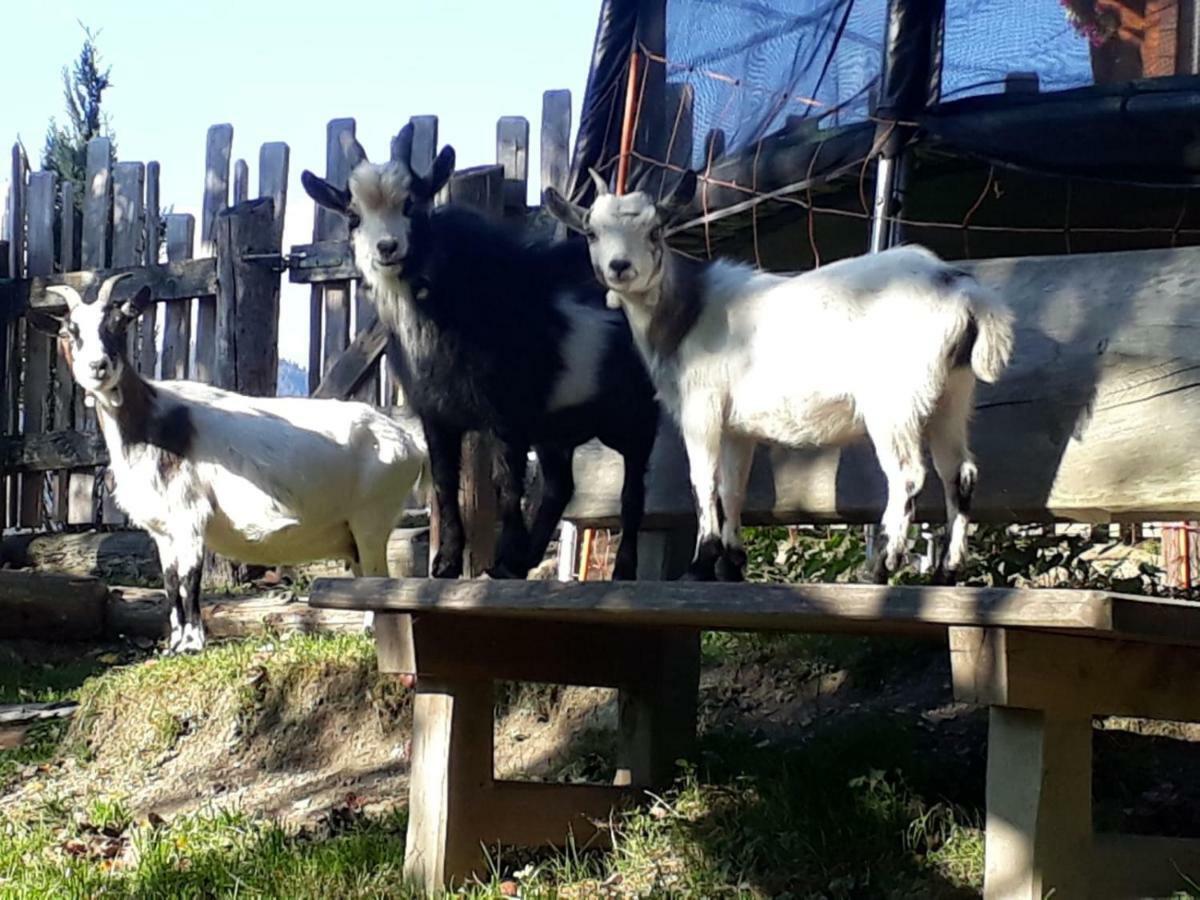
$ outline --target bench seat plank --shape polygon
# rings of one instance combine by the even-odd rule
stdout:
[[[315,580],[308,603],[314,607],[385,612],[433,612],[501,618],[537,617],[543,621],[559,620],[653,627],[689,627],[719,630],[787,630],[811,632],[878,633],[942,636],[950,626],[1037,628],[1100,636],[1179,642],[1200,639],[1200,607],[1090,590],[971,588],[842,584],[729,584],[685,582],[565,582],[349,578]],[[1123,617],[1130,627],[1119,631],[1114,628],[1114,614],[1130,607],[1166,606],[1171,613],[1168,629],[1146,610]]]

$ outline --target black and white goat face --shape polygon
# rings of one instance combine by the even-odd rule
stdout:
[[[413,127],[410,123],[397,135],[394,160],[380,164],[371,164],[358,141],[349,137],[346,152],[352,167],[346,189],[338,188],[307,170],[302,173],[302,183],[310,197],[319,205],[346,216],[356,263],[368,282],[394,288],[401,278],[412,247],[413,222],[417,217],[427,215],[432,208],[435,197],[453,173],[455,155],[452,147],[442,148],[427,177],[415,175],[411,166]]]
[[[589,170],[596,187],[596,197],[591,209],[585,210],[566,200],[553,188],[547,189],[544,199],[550,213],[571,228],[584,234],[588,241],[593,267],[598,279],[606,288],[627,298],[652,297],[661,283],[664,255],[667,251],[665,230],[678,220],[694,194],[697,179],[693,172],[687,171],[670,196],[661,203],[655,203],[649,195],[639,190],[619,196],[610,192],[604,179],[593,170]]]
[[[99,287],[93,300],[89,302],[73,287],[65,285],[48,286],[47,290],[63,298],[67,305],[67,313],[62,319],[58,335],[76,383],[88,394],[114,406],[120,404],[119,386],[124,369],[128,364],[126,353],[126,334],[129,325],[138,318],[150,301],[150,287],[144,286],[131,298],[120,300],[113,297],[114,288],[123,278],[128,277],[127,273],[107,278]]]

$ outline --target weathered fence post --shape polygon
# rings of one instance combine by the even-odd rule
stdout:
[[[10,277],[20,277],[24,274],[25,256],[25,210],[27,165],[21,145],[17,143],[12,147],[8,217],[10,228],[7,265]],[[5,433],[16,434],[20,433],[20,388],[23,358],[22,350],[24,327],[24,321],[10,311],[3,339],[8,344],[7,365],[3,371],[5,383],[0,389],[5,395],[3,417],[0,427]],[[5,502],[6,522],[15,525],[21,522],[21,478],[15,476],[8,480],[7,498],[1,497]]]
[[[146,165],[145,188],[145,224],[142,260],[144,265],[156,265],[159,261],[159,250],[162,234],[162,222],[160,217],[159,196],[160,164],[154,160]],[[141,372],[148,378],[156,377],[157,352],[156,339],[158,303],[153,303],[143,314],[139,323],[141,350],[138,366]]]
[[[215,231],[217,266],[215,385],[226,389],[259,396],[274,395],[276,382],[278,333],[279,275],[269,258],[280,250],[275,241],[274,201],[270,198],[257,198],[223,210],[217,216]]]
[[[82,428],[82,422],[77,418],[76,410],[83,408],[79,389],[75,384],[66,360],[59,351],[55,353],[55,394],[53,430],[58,431]],[[59,269],[63,272],[77,271],[79,258],[76,238],[79,232],[76,220],[76,200],[79,185],[70,181],[60,184]],[[66,524],[70,519],[70,502],[71,474],[68,469],[57,472],[55,483],[54,517],[57,524]]]
[[[162,361],[161,371],[163,379],[186,379],[188,375],[189,354],[191,343],[191,300],[178,300],[167,304],[164,313]],[[171,214],[166,217],[167,262],[177,262],[191,259],[193,254],[194,230],[194,217],[189,214]]]
[[[31,276],[52,274],[54,266],[54,210],[56,195],[56,175],[52,172],[40,171],[30,174],[27,191],[28,229],[27,273]],[[24,394],[24,435],[46,432],[52,420],[51,372],[56,351],[53,338],[27,327]],[[42,472],[27,472],[22,479],[21,524],[26,527],[37,527],[43,523],[43,497],[46,478]]]
[[[80,266],[86,269],[104,269],[109,263],[109,229],[112,217],[112,146],[109,138],[95,138],[88,142],[86,173],[82,202],[83,212],[80,234]],[[68,522],[72,524],[93,524],[95,520],[96,479],[94,470],[81,470],[70,475]],[[84,407],[82,392],[76,392],[76,430],[93,433],[98,429],[94,413]]]
[[[202,214],[200,258],[215,256],[215,226],[218,213],[228,205],[233,129],[228,123],[210,126],[207,134],[205,185]],[[197,300],[195,340],[195,365],[191,378],[213,384],[216,350],[215,345],[216,315],[215,298],[202,297]]]
[[[312,285],[310,304],[309,393],[314,392],[341,352],[348,346],[350,325],[350,281],[331,281]],[[325,179],[339,188],[346,188],[350,171],[349,148],[355,137],[356,122],[352,118],[332,119],[327,126]],[[344,217],[316,205],[313,238],[315,242],[347,239],[348,231]]]
[[[503,210],[506,215],[524,214],[527,205],[528,151],[530,128],[528,120],[520,116],[504,116],[497,121],[497,161],[504,169]]]

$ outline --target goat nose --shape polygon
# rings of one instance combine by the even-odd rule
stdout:
[[[90,367],[95,378],[104,378],[108,371],[108,365],[106,360],[99,360],[91,363]]]
[[[379,253],[386,256],[395,253],[398,247],[398,243],[396,239],[392,238],[384,238],[377,241],[377,249]]]
[[[619,276],[623,274],[632,267],[631,261],[623,259],[614,259],[609,262],[609,267],[613,273]]]

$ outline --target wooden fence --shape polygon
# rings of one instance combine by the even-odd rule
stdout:
[[[282,250],[289,167],[289,145],[273,141],[259,148],[257,199],[249,199],[249,164],[233,157],[233,127],[223,123],[208,129],[199,247],[192,215],[160,215],[159,163],[116,162],[109,140],[99,137],[88,144],[86,184],[58,183],[53,173],[31,170],[19,145],[13,148],[11,190],[6,210],[7,240],[0,231],[0,492],[5,528],[54,529],[124,523],[98,473],[108,459],[91,410],[87,409],[53,340],[26,324],[26,312],[61,310],[61,300],[45,288],[56,283],[82,287],[119,270],[133,273],[117,289],[120,297],[151,284],[156,302],[130,337],[130,359],[148,376],[198,380],[256,395],[275,394],[278,357],[278,324],[282,276],[310,285],[308,387],[313,396],[361,399],[388,408],[398,401],[398,389],[380,363],[386,339],[353,264],[344,219],[317,209],[312,243]],[[524,117],[505,117],[497,122],[496,163],[456,171],[444,196],[524,224],[535,214],[526,204],[530,126]],[[559,90],[544,92],[541,137],[541,186],[565,187],[569,161],[570,93]],[[344,187],[349,173],[342,136],[355,133],[355,120],[341,117],[327,124],[325,176]],[[418,169],[431,165],[439,142],[437,116],[416,116],[413,155]]]

